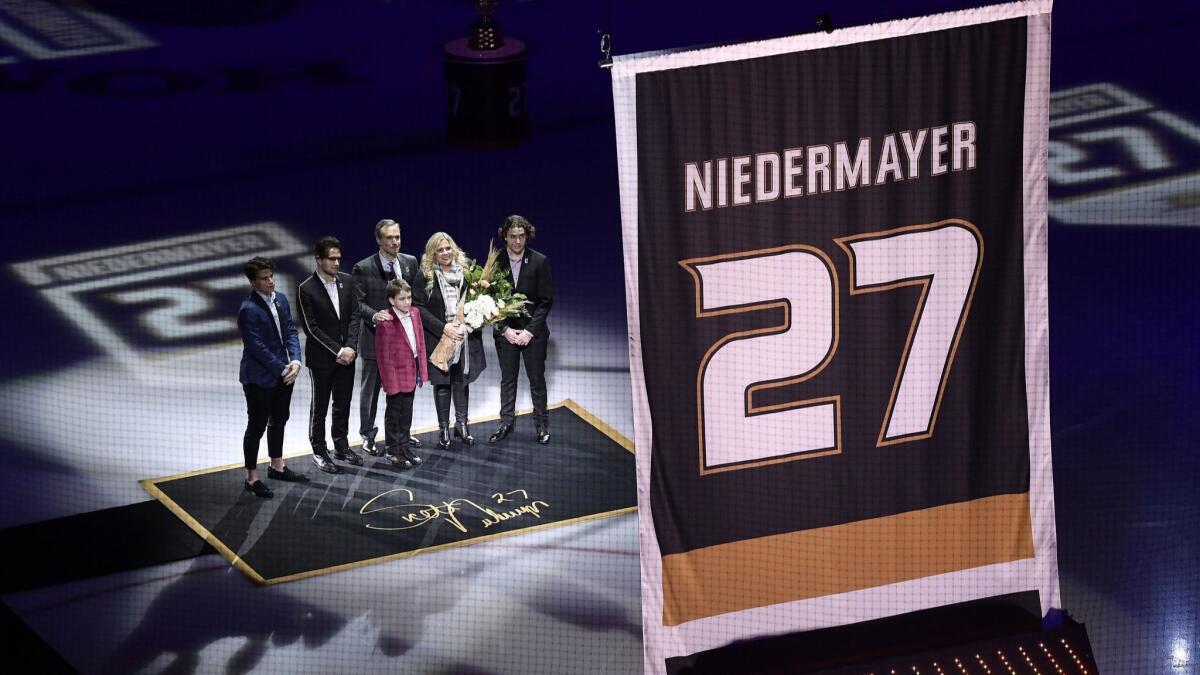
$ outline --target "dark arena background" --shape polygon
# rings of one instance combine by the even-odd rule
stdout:
[[[612,86],[606,56],[758,40],[971,8],[981,4],[948,0],[812,2],[676,2],[506,0],[498,5],[461,0],[211,0],[207,2],[0,0],[0,119],[4,122],[0,216],[5,277],[0,454],[3,632],[33,672],[206,672],[627,673],[643,671],[642,583],[632,461],[634,431],[624,268]],[[817,651],[839,672],[888,672],[897,654],[940,654],[947,672],[984,672],[977,664],[959,663],[939,632],[984,645],[1028,629],[1091,647],[1079,660],[1104,673],[1197,673],[1200,546],[1200,307],[1191,273],[1200,258],[1200,102],[1194,71],[1200,12],[1193,2],[1112,3],[1059,0],[1053,8],[1049,136],[1049,291],[1052,442],[1061,616],[1029,628],[1028,597],[886,624],[713,655],[708,672],[813,670]],[[392,217],[402,228],[401,252],[420,256],[431,233],[448,231],[470,256],[482,258],[505,217],[516,212],[538,227],[530,247],[548,255],[555,283],[547,373],[555,416],[549,446],[535,445],[533,422],[519,415],[511,447],[556,454],[502,458],[488,441],[500,409],[499,368],[489,329],[483,337],[488,368],[471,388],[472,447],[438,451],[432,395],[418,390],[413,419],[429,461],[403,478],[419,485],[422,471],[486,485],[498,461],[544,480],[546,492],[522,497],[581,506],[569,518],[505,511],[539,526],[462,541],[447,521],[410,556],[376,537],[357,556],[335,534],[359,526],[352,471],[324,492],[286,498],[278,481],[272,509],[287,511],[290,535],[271,539],[283,584],[250,575],[237,547],[263,534],[272,515],[238,485],[246,407],[239,381],[238,306],[250,291],[240,265],[255,254],[275,258],[277,287],[295,304],[296,284],[313,272],[313,242],[330,233],[343,241],[343,270],[376,251],[374,223]],[[232,505],[208,527],[160,500],[154,480],[199,474]],[[321,487],[305,432],[312,386],[304,373],[295,386],[284,457]],[[488,54],[464,45],[474,25],[500,44]],[[391,486],[400,474],[380,461],[364,484]],[[699,658],[666,664],[677,673],[705,669]],[[522,373],[516,408],[533,405]],[[359,419],[357,390],[349,419],[354,444]],[[305,535],[305,507],[324,527]],[[834,643],[860,645],[863,653],[835,652]]]

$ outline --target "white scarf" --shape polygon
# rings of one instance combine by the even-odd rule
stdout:
[[[457,319],[457,308],[459,297],[459,288],[463,280],[462,268],[453,262],[450,271],[445,271],[439,266],[435,266],[435,277],[438,283],[444,303],[445,322],[450,323]],[[463,349],[466,342],[466,335],[463,340],[457,344],[453,356],[448,360],[448,365],[453,365],[462,359],[464,375],[470,373],[469,349]],[[467,330],[466,326],[461,326],[463,330]]]

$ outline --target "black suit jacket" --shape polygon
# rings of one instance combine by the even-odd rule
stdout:
[[[315,272],[299,283],[297,291],[300,325],[307,337],[305,359],[310,369],[335,368],[337,354],[344,346],[358,351],[361,326],[358,292],[351,276],[340,272],[335,276],[338,287],[340,318],[334,307],[319,275]]]
[[[546,256],[534,250],[526,248],[523,258],[521,272],[514,291],[525,294],[530,303],[525,306],[530,315],[508,318],[503,325],[519,330],[528,330],[537,340],[549,336],[547,320],[553,301],[554,290],[550,267]],[[505,272],[511,282],[512,274],[507,249],[502,249],[497,259],[497,267]],[[498,340],[504,340],[502,335],[503,327],[498,325],[494,330],[494,337]]]
[[[387,285],[391,278],[384,269],[377,252],[355,264],[351,273],[359,293],[360,311],[362,325],[359,351],[362,358],[375,359],[375,327],[371,319],[377,311],[389,308],[387,293]],[[401,277],[412,286],[415,297],[418,266],[416,258],[410,255],[398,253],[396,261],[401,267]]]

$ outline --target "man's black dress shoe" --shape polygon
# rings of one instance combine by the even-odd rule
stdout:
[[[257,480],[252,483],[248,483],[244,481],[244,486],[245,490],[258,497],[265,498],[269,498],[273,497],[273,493],[261,480]]]
[[[313,458],[314,464],[321,470],[328,473],[335,474],[341,473],[342,471],[330,458],[327,454],[319,453],[314,453]]]
[[[405,457],[414,467],[423,463],[423,459],[419,456],[410,448],[403,448],[402,451]]]
[[[410,462],[401,449],[394,448],[388,450],[387,457],[387,461],[394,466],[406,470],[414,468],[414,465]]]
[[[408,447],[413,448],[419,448],[422,444],[420,439],[414,436],[409,436],[408,443]]]
[[[513,425],[505,423],[500,425],[491,435],[488,440],[488,444],[494,444],[504,440],[513,432]]]
[[[536,432],[536,438],[538,443],[545,445],[550,442],[550,435],[547,427],[543,425],[538,425]]]
[[[472,447],[474,443],[474,437],[469,433],[469,428],[466,422],[457,422],[454,428],[454,433],[455,437],[461,439],[464,444]]]
[[[367,454],[377,457],[381,457],[385,455],[385,450],[377,444],[374,434],[373,436],[362,436],[362,447]]]
[[[363,465],[364,461],[361,456],[355,453],[348,448],[343,449],[335,449],[334,458],[355,466],[359,466]]]
[[[282,471],[277,470],[272,467],[268,467],[268,478],[279,480],[290,482],[298,482],[308,480],[305,475],[295,472],[285,465]]]

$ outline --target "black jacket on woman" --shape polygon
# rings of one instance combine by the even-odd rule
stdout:
[[[426,280],[422,271],[418,269],[412,286],[413,301],[420,311],[421,319],[426,336],[427,351],[431,354],[442,336],[446,322],[446,309],[439,283],[435,280],[430,290],[426,291]],[[463,380],[469,384],[477,379],[487,366],[482,340],[482,327],[469,334],[466,340],[470,363],[470,371]],[[450,376],[430,363],[428,371],[430,383],[434,385],[451,385]],[[465,281],[459,285],[460,294],[465,292]]]

